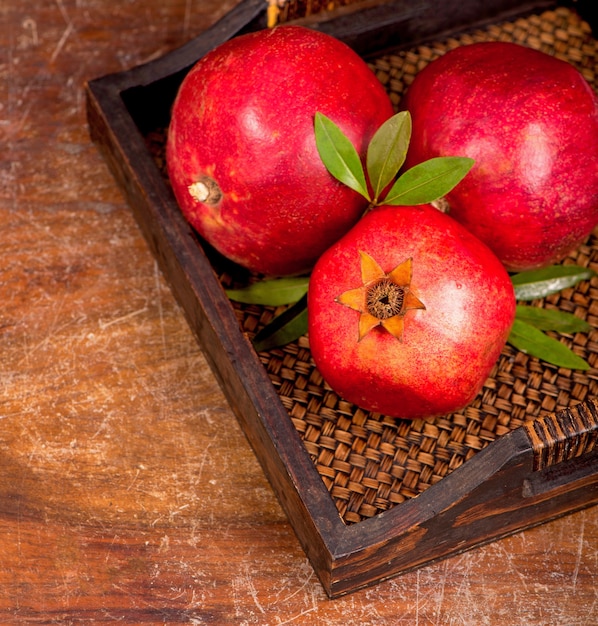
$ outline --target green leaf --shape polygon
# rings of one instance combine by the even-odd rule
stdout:
[[[544,309],[539,307],[523,305],[516,305],[516,318],[533,326],[538,329],[543,330],[556,331],[562,333],[588,332],[593,328],[588,322],[572,314],[557,310],[549,309]]]
[[[565,345],[559,341],[547,335],[540,330],[521,320],[515,318],[508,340],[509,343],[519,350],[525,353],[557,366],[572,369],[586,370],[590,368],[589,364],[582,358],[577,355]]]
[[[374,199],[376,199],[384,189],[396,176],[405,161],[410,140],[412,126],[410,112],[404,111],[393,116],[381,125],[372,138],[368,147],[366,161],[368,176],[374,192]]]
[[[307,295],[304,295],[300,300],[276,317],[254,337],[253,344],[257,352],[261,352],[285,345],[299,338],[307,332]]]
[[[391,205],[416,205],[432,202],[447,194],[464,178],[474,164],[474,160],[466,157],[436,157],[421,163],[408,170],[400,176],[382,202]]]
[[[331,175],[370,201],[364,170],[358,153],[348,138],[334,122],[318,111],[315,116],[315,136],[318,152],[325,166]]]
[[[309,281],[309,277],[285,277],[287,278],[269,279],[256,282],[246,287],[239,289],[230,289],[226,290],[227,296],[232,300],[243,303],[250,304],[256,304],[270,306],[279,306],[293,303],[299,300],[307,291]]]
[[[574,265],[554,265],[543,269],[527,271],[516,274],[511,277],[515,292],[516,299],[521,300],[531,300],[544,297],[553,293],[557,293],[563,289],[569,287],[576,285],[580,281],[589,279],[597,274],[593,270]]]

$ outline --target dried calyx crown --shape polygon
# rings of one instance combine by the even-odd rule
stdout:
[[[380,326],[386,330],[397,339],[402,340],[406,313],[410,310],[419,309],[425,309],[425,306],[413,292],[411,288],[412,270],[412,258],[408,259],[398,265],[390,273],[385,273],[375,259],[365,252],[360,251],[361,286],[348,290],[339,295],[336,301],[360,313],[359,324],[359,338],[360,342],[373,328]]]

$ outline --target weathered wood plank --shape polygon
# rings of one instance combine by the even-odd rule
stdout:
[[[98,0],[24,3],[6,0],[0,37],[2,68],[0,80],[0,348],[0,622],[189,624],[193,623],[440,624],[593,623],[597,598],[598,513],[596,507],[425,567],[369,589],[329,602],[177,303],[159,271],[120,190],[88,136],[82,87],[85,80],[134,66],[172,50],[215,22],[236,2],[158,2],[153,0],[107,3]],[[528,484],[529,493],[541,493],[545,480]]]

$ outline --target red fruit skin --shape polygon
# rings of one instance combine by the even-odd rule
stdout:
[[[338,395],[364,409],[406,419],[427,418],[448,414],[463,408],[473,400],[487,379],[505,344],[515,316],[515,297],[511,281],[503,265],[485,245],[454,220],[429,205],[414,207],[381,207],[370,212],[355,227],[320,258],[311,275],[308,294],[308,329],[311,352],[316,365],[324,379]],[[425,310],[410,310],[405,313],[403,334],[401,342],[379,325],[358,341],[358,320],[361,313],[334,301],[340,294],[361,285],[359,251],[365,251],[376,260],[384,272],[388,272],[407,259],[413,258],[411,290],[425,305]]]
[[[331,36],[299,26],[282,26],[234,38],[210,52],[195,65],[183,81],[174,103],[167,144],[168,172],[177,201],[188,220],[203,237],[225,256],[255,272],[270,275],[289,275],[309,270],[319,255],[350,228],[362,215],[367,206],[365,199],[333,178],[326,170],[317,151],[314,130],[314,113],[321,112],[338,124],[363,157],[370,139],[379,126],[394,113],[390,99],[380,82],[364,61],[346,45]],[[222,192],[222,199],[214,205],[194,200],[188,192],[189,185],[205,176],[215,179]]]
[[[413,132],[408,159],[409,166],[435,156],[468,156],[477,161],[468,175],[447,197],[451,215],[489,245],[509,270],[520,271],[547,266],[561,260],[589,235],[598,222],[598,101],[589,84],[573,66],[544,53],[517,44],[504,42],[485,42],[458,47],[432,62],[416,76],[401,105],[412,114]]]

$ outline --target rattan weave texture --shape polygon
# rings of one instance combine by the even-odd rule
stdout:
[[[531,304],[570,312],[589,322],[594,328],[591,332],[572,335],[554,335],[588,361],[593,368],[586,372],[568,370],[549,365],[518,351],[507,345],[482,390],[472,404],[461,412],[432,420],[405,421],[366,412],[342,400],[326,385],[311,359],[307,335],[283,348],[259,354],[265,369],[345,523],[352,524],[380,513],[420,493],[449,474],[499,437],[535,418],[598,396],[598,277]],[[396,107],[417,72],[432,60],[454,47],[480,41],[499,40],[512,41],[545,51],[575,65],[598,91],[598,42],[593,39],[589,26],[568,8],[558,9],[477,30],[452,38],[382,56],[371,61],[371,66],[387,89]],[[251,338],[283,309],[233,303],[242,331]],[[598,272],[598,230],[563,263],[590,267]],[[145,138],[165,178],[164,155],[165,129],[157,129]],[[247,281],[246,275],[222,271],[219,276],[224,287],[239,286]],[[220,272],[217,260],[214,268]]]
[[[557,336],[591,364],[589,372],[565,370],[541,362],[507,346],[475,401],[464,411],[431,421],[419,420],[411,422],[365,412],[345,402],[326,386],[311,359],[307,336],[287,346],[259,355],[308,452],[332,497],[343,521],[349,525],[375,515],[417,495],[446,476],[500,436],[519,426],[525,421],[598,395],[598,329],[589,333]],[[453,47],[480,41],[497,40],[514,41],[549,53],[576,65],[595,89],[598,47],[588,27],[572,10],[559,9],[478,30],[457,37],[384,56],[372,61],[371,65],[397,105],[416,73],[429,62]],[[598,325],[598,279],[593,279],[532,304],[570,312],[588,321],[595,329]],[[251,337],[281,310],[234,303],[242,330]],[[598,270],[598,238],[596,234],[564,261]],[[231,278],[223,275],[226,285]]]

